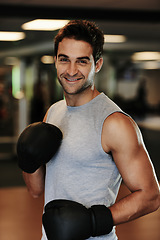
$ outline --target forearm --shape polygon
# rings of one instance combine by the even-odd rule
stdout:
[[[27,188],[31,195],[35,198],[39,197],[42,193],[43,195],[44,190],[45,178],[45,168],[46,167],[42,166],[35,171],[35,172],[30,174],[30,173],[23,172],[23,177],[26,184]]]
[[[154,211],[159,207],[160,201],[160,195],[158,194],[153,195],[149,192],[145,192],[141,190],[139,190],[132,193],[120,200],[110,207],[110,211],[111,210],[114,223],[114,225],[118,225],[122,223],[128,222],[132,220],[134,220],[138,218]]]

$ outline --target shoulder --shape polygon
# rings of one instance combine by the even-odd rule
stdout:
[[[133,119],[129,116],[123,113],[119,112],[115,112],[105,119],[103,126],[102,133],[102,143],[106,148],[109,151],[119,150],[123,148],[123,146],[128,147],[132,147],[133,149],[135,144],[135,147],[142,142],[142,139],[140,131],[137,125]]]
[[[66,104],[65,100],[61,100],[51,105],[48,109],[43,120],[44,121],[46,122],[49,116],[56,112],[58,110],[59,110],[64,106],[66,106]]]
[[[115,129],[115,127],[119,129],[119,127],[126,127],[124,128],[131,127],[135,127],[138,125],[135,122],[130,116],[123,112],[115,112],[111,114],[105,119],[104,123],[105,127],[109,127],[110,128],[114,127]]]
[[[114,112],[105,119],[103,128],[111,133],[114,133],[115,135],[115,130],[119,132],[122,132],[124,130],[134,130],[138,128],[138,127],[134,120],[128,115],[122,112]]]

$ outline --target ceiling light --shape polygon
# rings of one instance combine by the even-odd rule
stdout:
[[[157,61],[147,61],[145,62],[144,63],[144,69],[151,69],[149,70],[156,69],[160,69],[160,63]]]
[[[132,55],[132,60],[135,61],[140,61],[155,60],[160,60],[160,52],[137,52]]]
[[[12,32],[0,31],[0,41],[16,41],[21,40],[25,38],[25,33],[21,32]]]
[[[41,57],[41,62],[45,64],[53,64],[54,63],[54,59],[53,56],[45,55]]]
[[[121,43],[126,41],[126,37],[123,35],[104,35],[105,42],[108,43]]]
[[[41,19],[37,19],[26,23],[25,22],[22,26],[21,25],[22,29],[27,30],[32,30],[47,31],[51,31],[56,30],[61,28],[70,21],[66,20],[57,20]]]

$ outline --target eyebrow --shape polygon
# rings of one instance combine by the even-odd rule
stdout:
[[[60,57],[64,57],[69,58],[67,55],[63,54],[59,54],[58,57],[59,58]]]
[[[84,57],[80,57],[76,58],[79,60],[85,59],[90,61],[90,58],[87,56],[82,56]]]
[[[90,61],[90,58],[87,56],[83,56],[81,57],[76,58],[79,60],[85,59]],[[64,54],[60,54],[59,53],[58,58],[60,57],[64,57],[68,58],[70,57]]]

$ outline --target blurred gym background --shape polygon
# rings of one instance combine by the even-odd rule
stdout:
[[[104,58],[104,64],[101,71],[96,76],[95,83],[98,90],[104,92],[122,108],[126,112],[130,114],[139,126],[142,132],[146,146],[151,157],[158,179],[160,179],[160,61],[160,4],[159,0],[129,0],[131,1],[123,0],[102,0],[96,1],[92,0],[78,1],[69,0],[53,1],[48,0],[44,1],[11,0],[0,0],[0,200],[0,210],[2,214],[0,218],[0,239],[5,240],[22,240],[29,239],[31,240],[40,239],[40,233],[41,213],[43,198],[39,200],[35,200],[31,199],[26,190],[21,172],[17,166],[16,147],[16,142],[19,135],[24,128],[30,123],[42,120],[46,111],[51,104],[63,98],[62,90],[57,80],[54,66],[53,55],[54,50],[53,41],[59,27],[53,26],[53,20],[63,20],[67,21],[73,19],[87,19],[95,22],[103,31],[105,35]],[[160,214],[156,213],[135,222],[118,228],[120,240],[133,239],[158,240],[160,237],[160,231],[158,227],[160,220]],[[17,199],[20,210],[21,217],[17,218],[17,222],[11,219],[14,214]],[[26,24],[28,23],[35,23],[38,19],[51,21],[32,26]],[[9,206],[12,214],[7,217],[3,218],[7,214],[5,213]],[[27,234],[22,226],[24,222],[28,224]],[[21,225],[22,234],[21,236],[18,230]],[[155,222],[155,224],[149,224],[149,221]],[[27,221],[31,217],[33,221]],[[20,205],[22,200],[24,205]],[[128,190],[124,189],[124,193]],[[27,209],[25,213],[23,209]]]

